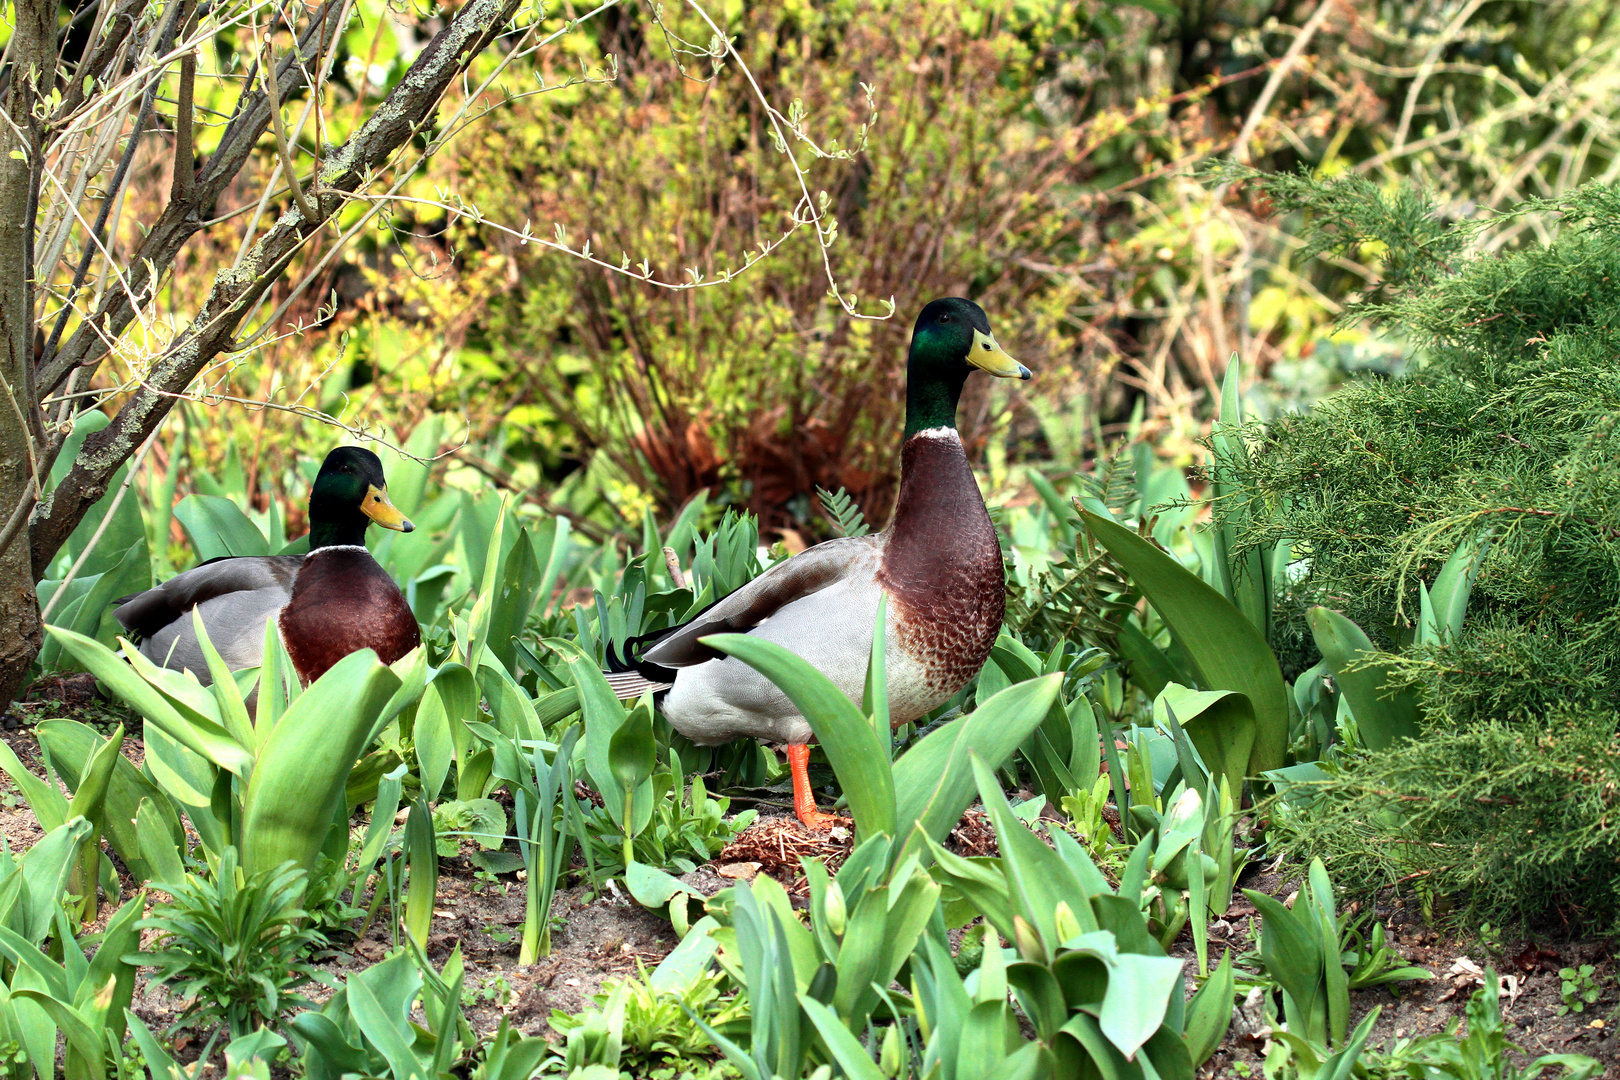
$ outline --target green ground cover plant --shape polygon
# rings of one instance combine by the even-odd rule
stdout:
[[[1357,1033],[1335,1026],[1349,988],[1420,976],[1389,950],[1377,920],[1338,914],[1335,888],[1319,870],[1303,906],[1266,913],[1259,957],[1215,956],[1207,922],[1227,912],[1244,866],[1267,840],[1241,824],[1240,799],[1253,792],[1257,701],[1285,717],[1283,769],[1324,768],[1305,752],[1350,753],[1354,728],[1338,722],[1313,744],[1287,706],[1305,687],[1324,695],[1320,672],[1285,681],[1245,607],[1245,581],[1185,509],[1154,514],[1134,481],[1042,480],[1049,497],[1001,515],[1014,588],[1035,590],[1088,561],[1110,603],[1083,627],[1053,601],[1025,635],[1010,623],[978,682],[919,725],[890,735],[884,694],[851,703],[795,657],[743,635],[712,640],[774,678],[809,717],[854,819],[857,847],[835,874],[807,861],[808,913],[800,917],[782,887],[765,876],[702,899],[675,878],[747,821],[722,803],[727,785],[781,776],[756,746],[695,747],[673,734],[649,702],[618,703],[601,681],[599,658],[617,642],[675,620],[761,571],[770,560],[749,517],[700,508],[661,529],[650,517],[633,548],[600,547],[536,512],[473,501],[425,480],[408,498],[432,527],[377,550],[407,580],[436,582],[416,592],[425,645],[390,670],[359,654],[306,689],[289,682],[273,642],[264,667],[201,687],[188,677],[130,667],[104,640],[52,632],[139,704],[148,761],[106,771],[104,840],[145,860],[148,881],[188,881],[142,923],[160,932],[148,952],[129,947],[126,964],[189,991],[194,1010],[182,1023],[255,1076],[276,1058],[312,1077],[454,1075],[522,1080],[538,1070],[585,1080],[626,1074],[805,1078],[1081,1076],[1089,1068],[1186,1079],[1221,1043],[1235,994],[1256,985],[1297,1032],[1276,1066],[1308,1076],[1310,1060],[1374,1065]],[[425,958],[447,852],[466,856],[492,881],[523,868],[524,919],[513,935],[521,962],[539,961],[551,947],[553,900],[565,886],[621,890],[667,919],[683,941],[663,963],[555,1024],[559,1041],[472,1030],[465,1012],[488,1003],[459,953],[438,964]],[[94,788],[59,803],[23,785],[62,821],[20,864],[39,867],[37,892],[16,872],[17,934],[60,935],[91,829]],[[349,764],[324,780],[329,810],[276,786],[275,738],[297,741],[301,711],[319,706],[329,722],[363,731]],[[316,1009],[298,1002],[309,946],[362,922],[386,924],[393,952]],[[56,721],[40,733],[70,791],[106,756],[104,736]],[[275,891],[235,870],[235,844],[253,842],[261,822],[277,824],[277,846],[310,861],[279,870]],[[999,851],[994,857],[960,857],[941,844],[975,798],[987,808]],[[221,500],[197,534],[246,537],[259,528],[233,500]],[[127,1025],[149,1068],[170,1069],[172,1033]],[[1261,667],[1244,675],[1216,663],[1220,642],[1240,639]],[[1281,944],[1304,911],[1323,935],[1309,955]],[[1185,479],[1145,462],[1142,485],[1186,499]],[[1165,951],[1185,928],[1194,943],[1194,982]],[[840,530],[862,528],[859,511],[833,500]],[[589,600],[564,610],[560,590],[588,590]],[[177,840],[177,822],[191,823],[201,844]],[[255,945],[231,952],[221,926]],[[1002,793],[1019,787],[1037,794],[1016,806]],[[950,931],[979,922],[956,949]],[[1122,807],[1117,834],[1101,815]],[[1053,633],[1062,624],[1093,645]]]

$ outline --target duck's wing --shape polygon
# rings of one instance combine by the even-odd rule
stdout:
[[[662,632],[640,651],[638,668],[678,669],[718,658],[722,655],[701,643],[700,638],[711,634],[752,630],[792,602],[822,590],[852,574],[873,574],[882,541],[880,535],[830,540],[814,546],[775,566],[682,625]]]
[[[290,598],[293,582],[303,561],[304,556],[267,556],[263,557],[224,557],[208,561],[144,592],[116,600],[114,616],[124,628],[139,638],[150,639],[199,605],[235,593],[258,594],[282,592]],[[250,602],[256,613],[263,606],[264,594]]]

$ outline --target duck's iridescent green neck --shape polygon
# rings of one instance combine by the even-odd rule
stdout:
[[[323,547],[342,545],[364,546],[366,530],[371,521],[360,510],[364,492],[363,481],[357,477],[339,472],[322,471],[313,485],[308,507],[310,529],[309,549],[313,551]]]
[[[923,342],[914,339],[908,360],[907,405],[905,435],[907,439],[921,431],[942,427],[955,428],[958,402],[969,369],[958,360],[955,364],[943,363],[931,353]],[[953,368],[960,369],[960,374],[956,373]]]
[[[365,546],[365,536],[368,519],[357,513],[354,520],[337,521],[329,520],[311,520],[309,538],[309,550],[313,551],[324,547],[344,545],[355,546]]]

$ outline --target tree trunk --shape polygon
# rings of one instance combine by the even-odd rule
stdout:
[[[33,221],[42,129],[34,108],[41,88],[54,84],[56,64],[55,5],[44,0],[19,0],[10,57],[11,69],[3,104],[7,119],[0,127],[0,374],[6,399],[0,401],[0,527],[9,543],[0,555],[0,711],[14,698],[43,642],[29,546],[21,518],[33,501],[38,449],[44,441],[34,390],[34,291],[32,260]]]

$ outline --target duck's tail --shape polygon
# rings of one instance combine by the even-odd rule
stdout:
[[[606,651],[607,670],[603,674],[618,700],[632,700],[650,691],[659,696],[673,687],[676,670],[640,660],[637,654],[644,643],[662,636],[663,632],[626,640],[621,648],[617,648],[609,641]]]
[[[604,672],[606,680],[617,698],[621,700],[629,700],[638,698],[649,690],[658,696],[673,687],[673,682],[656,681],[637,671]]]

